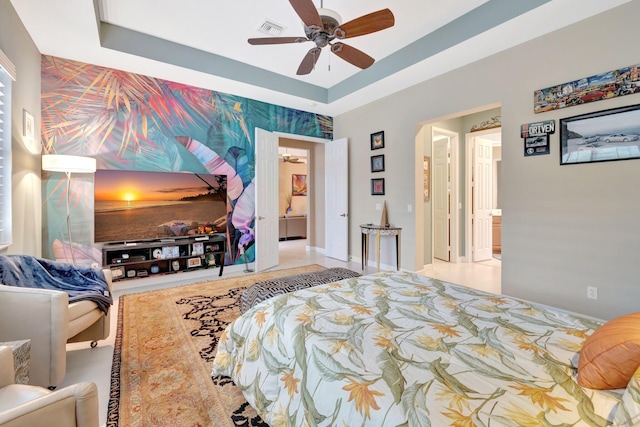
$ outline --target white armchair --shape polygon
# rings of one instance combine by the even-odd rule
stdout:
[[[45,387],[56,387],[62,382],[66,373],[66,343],[91,341],[93,347],[98,340],[106,339],[110,332],[110,312],[105,315],[93,301],[80,301],[69,304],[67,293],[53,290],[17,287],[0,285],[0,342],[4,342],[31,339],[29,384]],[[105,268],[104,272],[110,290],[111,288],[111,271]]]
[[[13,354],[9,347],[0,347],[0,426],[5,427],[97,427],[99,423],[99,413],[97,387],[94,383],[88,382],[79,383],[56,391],[51,391],[46,388],[28,385],[14,384]]]

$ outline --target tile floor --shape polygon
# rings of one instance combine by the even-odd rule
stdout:
[[[91,349],[88,343],[67,344],[67,374],[61,387],[81,381],[91,381],[96,383],[99,391],[100,413],[100,425],[105,427],[109,398],[110,378],[118,308],[118,298],[125,294],[163,288],[185,283],[202,281],[204,276],[195,273],[184,274],[181,281],[144,279],[132,282],[115,282],[113,292],[115,304],[112,308],[111,323],[111,334],[108,339],[100,342],[96,348]],[[437,260],[423,272],[427,276],[491,292],[500,293],[501,287],[501,262],[495,258],[489,261],[472,264],[468,263],[454,264]],[[305,239],[280,242],[280,263],[276,268],[289,268],[316,263],[328,267],[343,267],[361,272],[361,265],[356,262],[344,262],[329,258],[317,252],[307,251]],[[222,279],[245,274],[243,265],[225,268]],[[375,273],[375,266],[366,266],[365,273]]]

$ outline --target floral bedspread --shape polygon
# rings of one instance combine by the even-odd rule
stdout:
[[[378,273],[319,286],[279,296],[257,305],[229,325],[221,339],[213,367],[213,375],[230,376],[250,403],[270,426],[496,426],[601,426],[611,424],[623,391],[598,391],[582,388],[575,382],[579,350],[584,340],[601,324],[592,319],[507,297],[482,292],[409,273]]]

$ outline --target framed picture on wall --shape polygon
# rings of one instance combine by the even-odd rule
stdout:
[[[371,172],[381,172],[385,170],[384,159],[384,155],[378,155],[376,156],[371,156]]]
[[[560,165],[610,161],[640,158],[640,104],[618,108],[610,109],[567,118],[560,119]]]
[[[23,135],[26,139],[33,140],[35,137],[35,120],[33,115],[27,111],[23,109]]]
[[[385,193],[385,179],[383,178],[378,178],[374,179],[371,179],[371,194],[374,195],[384,195]]]
[[[384,148],[385,144],[384,137],[384,131],[380,131],[370,135],[371,143],[371,150],[374,150]]]
[[[430,156],[424,156],[423,161],[423,201],[430,201]]]
[[[292,174],[292,196],[307,196],[307,190],[306,175]]]

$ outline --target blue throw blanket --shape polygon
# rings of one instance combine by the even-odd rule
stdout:
[[[0,257],[0,283],[11,286],[47,289],[67,292],[69,296],[69,302],[84,300],[94,301],[103,312],[107,313],[110,306],[113,302],[103,271],[99,269],[77,267],[71,264],[58,262],[25,255],[5,255]]]

